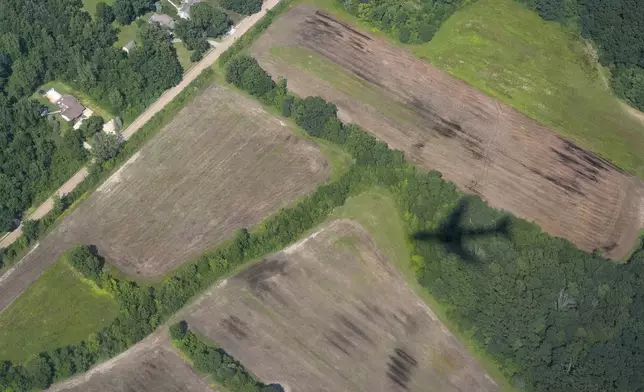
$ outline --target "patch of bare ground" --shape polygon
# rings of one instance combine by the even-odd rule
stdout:
[[[373,37],[310,6],[300,5],[272,24],[264,35],[254,43],[252,51],[263,67],[273,75],[286,77],[292,90],[300,96],[318,95],[337,104],[341,120],[359,124],[395,149],[401,150],[416,164],[424,168],[437,170],[464,191],[477,194],[494,206],[534,222],[551,235],[566,238],[585,251],[603,250],[607,256],[617,259],[624,257],[636,243],[638,232],[643,225],[638,218],[644,209],[644,182],[627,174],[604,159],[569,142],[535,121],[464,83],[446,74],[403,49],[394,47],[379,38]],[[296,47],[310,51],[342,68],[363,89],[331,82],[311,70],[279,59],[270,52],[271,47]]]
[[[178,392],[182,391],[201,392],[213,392],[214,390],[198,375],[192,369],[179,355],[173,347],[165,329],[158,331],[120,355],[104,363],[93,368],[84,374],[56,384],[49,388],[48,392],[142,392]]]
[[[7,306],[68,248],[77,243],[94,244],[109,262],[128,274],[146,278],[159,277],[232,235],[235,229],[252,226],[279,209],[311,191],[328,178],[329,165],[313,143],[296,137],[275,117],[264,111],[258,103],[235,91],[214,84],[187,106],[128,162],[76,208],[36,249],[0,279],[0,310]]]
[[[292,391],[497,391],[498,387],[470,355],[467,350],[440,322],[379,251],[370,236],[361,226],[351,220],[338,220],[332,222],[305,239],[229,278],[225,283],[214,286],[194,303],[182,310],[177,316],[187,320],[190,327],[214,341],[242,363],[262,380],[273,380],[288,385]]]

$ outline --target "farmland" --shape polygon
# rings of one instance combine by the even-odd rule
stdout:
[[[216,286],[180,314],[194,330],[211,339],[240,361],[265,383],[277,382],[293,391],[386,391],[395,390],[424,391],[429,384],[442,391],[474,390],[481,391],[497,391],[497,387],[468,353],[413,292],[377,248],[368,233],[357,223],[347,220],[336,220],[323,227],[305,239],[272,256],[268,257]]]
[[[282,76],[288,79],[290,89],[300,96],[318,95],[337,104],[341,120],[360,125],[394,148],[403,150],[408,158],[423,168],[438,170],[462,190],[479,195],[491,205],[537,223],[548,233],[568,239],[584,250],[602,249],[608,257],[619,258],[626,256],[637,241],[637,234],[642,224],[640,217],[644,202],[642,182],[628,175],[604,159],[562,138],[516,110],[495,100],[416,57],[406,50],[393,46],[385,40],[370,36],[310,6],[296,6],[274,23],[251,48],[261,65],[274,76]]]
[[[63,260],[59,260],[45,271],[38,281],[31,285],[28,290],[0,314],[0,357],[4,360],[22,361],[43,351],[79,342],[91,333],[99,330],[113,321],[118,311],[118,305],[110,294],[100,289],[92,282],[84,278]]]
[[[177,392],[182,391],[209,392],[213,391],[207,383],[201,379],[179,355],[173,349],[165,330],[161,330],[135,345],[131,349],[91,370],[85,374],[53,386],[47,391],[56,392],[70,391],[87,392],[121,392],[125,391],[154,392]]]
[[[0,286],[4,294],[0,301],[0,309],[4,309],[33,281],[66,250],[76,243],[94,244],[107,261],[126,273],[141,278],[157,278],[229,237],[236,228],[248,227],[312,190],[329,176],[328,164],[314,144],[293,135],[288,126],[275,117],[263,111],[260,105],[238,93],[213,85],[188,105],[162,130],[98,189],[78,205],[41,244],[12,269],[6,272]]]

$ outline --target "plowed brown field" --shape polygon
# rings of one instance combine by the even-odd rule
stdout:
[[[470,355],[466,348],[447,330],[379,251],[368,233],[354,221],[339,220],[332,222],[302,241],[252,266],[212,288],[197,301],[181,311],[176,317],[188,320],[189,326],[211,339],[242,363],[265,383],[279,383],[289,390],[301,392],[407,391],[418,392],[497,391],[498,387]]]
[[[165,330],[160,330],[153,335],[140,342],[122,354],[92,369],[84,374],[54,385],[47,392],[180,392],[184,391],[199,392],[214,392],[212,388],[186,364],[173,347]]]
[[[253,46],[252,52],[272,75],[286,77],[292,91],[301,96],[318,95],[337,104],[341,119],[358,124],[394,148],[404,151],[407,157],[421,167],[437,170],[463,190],[480,195],[494,207],[507,210],[516,215],[535,222],[550,234],[568,239],[584,251],[603,249],[606,255],[615,258],[623,258],[636,243],[638,231],[644,224],[644,185],[641,181],[623,172],[604,159],[569,142],[535,121],[415,57],[404,49],[393,47],[385,41],[371,36],[310,6],[299,5],[275,22]],[[306,67],[276,56],[273,49],[294,48],[305,50],[343,71],[345,79],[339,81],[337,72],[322,72],[324,65],[314,57]]]
[[[66,250],[76,243],[93,244],[109,262],[128,274],[144,278],[158,277],[205,251],[233,234],[235,229],[251,226],[311,191],[328,177],[329,166],[317,147],[309,141],[297,138],[279,119],[262,110],[261,105],[237,92],[213,84],[180,112],[176,118],[75,209],[38,247],[0,278],[0,311],[10,303]]]

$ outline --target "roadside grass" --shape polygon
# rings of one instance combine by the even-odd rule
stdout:
[[[374,240],[379,249],[397,269],[415,292],[431,309],[446,327],[463,343],[470,348],[471,353],[495,381],[503,392],[516,392],[516,390],[503,375],[494,361],[488,357],[484,349],[479,348],[467,332],[459,330],[455,324],[450,322],[445,311],[437,301],[419,284],[410,259],[410,255],[413,248],[411,243],[401,214],[393,195],[388,191],[382,188],[373,188],[358,195],[347,199],[344,205],[338,208],[329,216],[328,221],[339,219],[351,219],[361,224],[369,233]]]
[[[0,315],[0,359],[21,362],[41,352],[79,342],[108,325],[116,318],[119,310],[118,303],[110,294],[100,288],[93,282],[84,278],[64,260],[58,260],[55,264],[45,271],[43,275],[7,308]]]
[[[50,103],[38,92],[41,90],[47,91],[51,88],[55,88],[59,93],[71,95],[78,99],[84,106],[89,108],[94,111],[94,114],[103,117],[104,120],[107,121],[115,117],[113,113],[103,108],[86,94],[80,91],[76,90],[70,86],[60,81],[52,81],[43,85],[37,89],[33,96],[37,100],[53,110],[57,110],[56,106]]]
[[[190,68],[195,64],[190,60],[190,57],[193,52],[188,50],[183,42],[178,42],[173,44],[177,54],[178,59],[182,67],[184,73]]]
[[[555,22],[545,22],[537,14],[513,0],[481,0],[471,3],[454,13],[441,27],[431,42],[420,45],[403,45],[342,9],[334,0],[298,0],[324,9],[337,17],[388,41],[393,45],[406,48],[419,57],[549,127],[563,136],[600,155],[632,174],[644,177],[644,128],[614,95],[607,86],[606,71],[597,62],[591,46],[579,38],[579,34]],[[329,72],[315,71],[320,74]]]
[[[96,7],[98,3],[103,2],[109,5],[113,5],[115,0],[82,0],[84,10],[85,9],[93,18],[94,16],[96,11]]]

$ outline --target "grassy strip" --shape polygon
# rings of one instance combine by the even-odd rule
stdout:
[[[0,358],[21,362],[41,352],[79,342],[91,333],[99,331],[113,321],[118,313],[118,304],[112,295],[99,287],[92,281],[84,277],[68,264],[64,257],[52,266],[14,302],[0,314]]]

